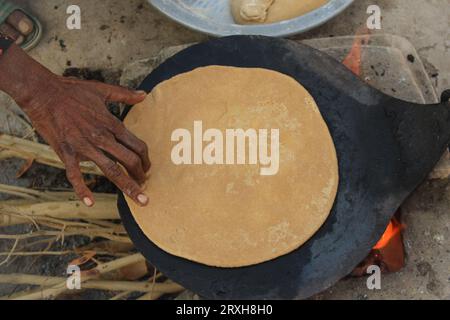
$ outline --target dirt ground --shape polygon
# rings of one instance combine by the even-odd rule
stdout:
[[[61,73],[68,67],[121,70],[130,62],[154,56],[163,48],[206,40],[208,37],[175,24],[155,10],[145,0],[107,0],[97,1],[81,0],[75,1],[82,9],[82,30],[67,30],[66,25],[66,8],[74,1],[60,0],[16,0],[35,14],[44,23],[44,36],[39,46],[31,52],[32,56],[56,73]],[[328,290],[313,298],[318,299],[450,299],[450,179],[425,182],[411,197],[402,208],[404,222],[407,228],[404,234],[408,265],[400,272],[383,276],[381,290],[368,291],[365,279],[344,279]],[[397,34],[410,40],[417,50],[429,73],[438,94],[450,87],[450,6],[448,0],[358,0],[339,17],[312,31],[293,37],[297,39],[308,39],[333,36],[354,35],[367,19],[366,9],[369,4],[378,4],[382,11],[383,20],[381,33]],[[56,270],[63,272],[56,262],[44,268],[45,273]],[[22,181],[22,185],[29,184]]]

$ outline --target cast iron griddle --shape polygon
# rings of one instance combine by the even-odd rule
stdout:
[[[399,100],[384,94],[361,81],[336,60],[307,46],[283,39],[255,36],[230,36],[193,46],[177,54],[158,67],[145,79],[140,88],[149,92],[159,83],[179,74],[204,66],[213,65],[266,68],[286,74],[294,78],[306,88],[315,99],[332,135],[338,155],[340,180],[337,197],[329,218],[316,234],[305,244],[291,253],[273,260],[252,266],[239,268],[217,268],[204,265],[171,255],[160,249],[145,236],[136,223],[124,199],[123,195],[119,193],[118,207],[124,224],[132,240],[145,257],[163,273],[176,282],[206,298],[215,299],[283,299],[306,298],[327,288],[349,273],[366,256],[382,235],[393,213],[434,167],[450,142],[450,104],[445,102],[427,107]]]

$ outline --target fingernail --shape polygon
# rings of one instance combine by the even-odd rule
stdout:
[[[25,40],[24,36],[20,36],[16,39],[15,44],[20,45],[25,41]]]
[[[30,27],[26,21],[21,20],[18,25],[18,28],[20,32],[25,34],[29,32],[31,27]]]
[[[142,205],[146,205],[147,204],[149,200],[147,196],[143,194],[139,194],[137,198],[140,204],[141,203]]]
[[[147,95],[146,91],[140,90],[135,92],[139,95]]]
[[[89,207],[91,207],[93,204],[93,202],[90,198],[86,197],[83,199],[84,204]]]

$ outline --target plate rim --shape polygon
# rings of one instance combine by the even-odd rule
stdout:
[[[355,0],[329,0],[329,2],[321,7],[313,11],[298,17],[280,22],[270,24],[252,25],[229,24],[229,25],[218,24],[213,21],[209,22],[205,20],[195,19],[196,15],[183,10],[172,10],[176,6],[172,4],[168,6],[167,0],[148,0],[149,3],[160,12],[174,21],[188,28],[208,35],[215,36],[246,35],[260,35],[276,37],[280,37],[289,36],[301,33],[306,32],[323,24],[334,18],[350,6]],[[195,21],[195,23],[189,22],[190,21]]]

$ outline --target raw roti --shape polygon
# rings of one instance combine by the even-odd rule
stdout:
[[[126,200],[137,223],[150,240],[168,253],[207,265],[221,267],[239,267],[256,264],[273,259],[290,252],[304,244],[321,226],[327,218],[333,205],[338,185],[338,164],[333,140],[313,98],[300,84],[290,77],[280,73],[264,69],[208,66],[179,75],[158,85],[148,96],[145,101],[133,107],[125,121],[126,127],[148,144],[152,166],[145,188],[150,200],[148,207],[140,208],[131,199]],[[193,133],[193,122],[203,120],[203,129],[216,128],[223,132],[227,129],[279,129],[280,141],[280,159],[279,170],[276,175],[264,176],[260,174],[261,165],[175,165],[171,159],[171,150],[177,143],[171,141],[172,132],[183,127]]]
[[[291,19],[302,15],[312,11],[322,6],[328,2],[328,0],[231,0],[231,6],[232,14],[236,23],[243,24],[265,23],[267,24]]]

